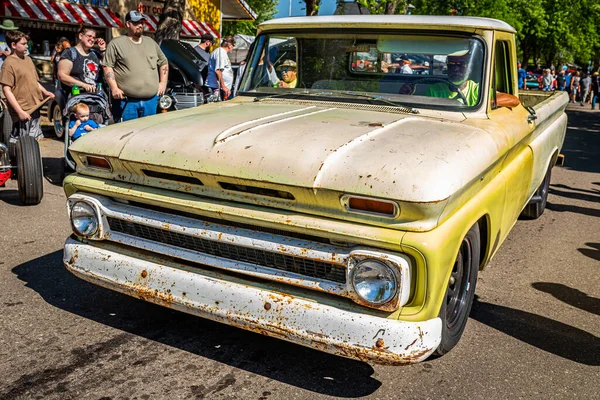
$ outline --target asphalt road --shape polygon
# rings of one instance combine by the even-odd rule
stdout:
[[[600,388],[600,115],[574,105],[569,108],[569,128],[564,149],[566,166],[554,168],[547,212],[537,221],[519,221],[494,259],[480,275],[475,306],[460,344],[444,357],[405,367],[377,366],[334,356],[166,309],[88,284],[67,273],[61,262],[62,244],[70,232],[59,173],[62,144],[52,138],[41,141],[46,175],[44,200],[39,206],[25,207],[19,204],[15,181],[0,189],[0,399],[190,399],[281,399],[346,398],[395,399],[532,399],[597,399]]]

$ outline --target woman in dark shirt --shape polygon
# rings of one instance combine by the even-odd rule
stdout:
[[[106,50],[106,44],[103,39],[97,39],[95,30],[87,27],[83,27],[78,34],[79,41],[76,46],[63,50],[58,66],[58,77],[64,90],[69,94],[75,84],[82,90],[89,92],[95,92],[97,83],[100,79],[101,69],[100,57],[92,48],[97,42],[100,49],[101,54]]]

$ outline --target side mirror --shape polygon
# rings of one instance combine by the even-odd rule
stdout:
[[[511,108],[517,107],[520,103],[520,101],[518,97],[510,94],[500,92],[496,92],[496,106],[499,107],[505,107],[513,109]]]

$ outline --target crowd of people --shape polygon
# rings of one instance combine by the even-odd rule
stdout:
[[[556,72],[554,67],[543,69],[537,78],[537,89],[544,91],[566,91],[569,95],[569,102],[574,103],[579,102],[580,106],[590,105],[591,109],[595,109],[599,99],[600,91],[600,75],[598,71],[592,73],[579,71],[569,71],[566,66]],[[522,68],[522,64],[518,62],[518,82],[519,88],[524,90],[528,89],[527,84],[527,71]]]
[[[77,42],[73,46],[67,38],[59,38],[50,57],[56,86],[54,91],[63,93],[66,99],[85,93],[108,97],[113,121],[117,123],[155,114],[158,106],[158,100],[166,91],[169,72],[168,60],[158,44],[152,38],[143,35],[145,15],[133,9],[125,15],[127,34],[117,37],[108,43],[97,35],[96,30],[90,27],[82,27],[77,34]],[[56,96],[46,89],[39,83],[39,77],[32,59],[27,55],[30,42],[29,36],[23,32],[10,20],[4,20],[0,27],[0,83],[13,123],[12,138],[27,135],[39,138],[42,134],[40,126],[40,109],[47,100]],[[200,66],[205,83],[200,89],[222,101],[232,98],[234,74],[228,54],[236,46],[232,36],[223,38],[219,47],[210,54],[209,50],[216,40],[210,35],[204,35],[195,49],[206,64]],[[72,106],[68,132],[73,140],[90,131],[103,126],[106,121],[99,120],[91,105],[82,103]]]

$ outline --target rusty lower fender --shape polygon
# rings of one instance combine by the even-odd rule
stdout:
[[[181,264],[168,265],[120,253],[108,246],[84,243],[68,238],[65,244],[63,260],[67,269],[75,275],[89,282],[154,303],[195,315],[345,357],[387,364],[406,364],[424,360],[438,347],[441,335],[441,322],[439,318],[420,322],[398,321],[341,309],[288,295],[227,280],[225,275],[217,277],[204,274],[205,271]]]

